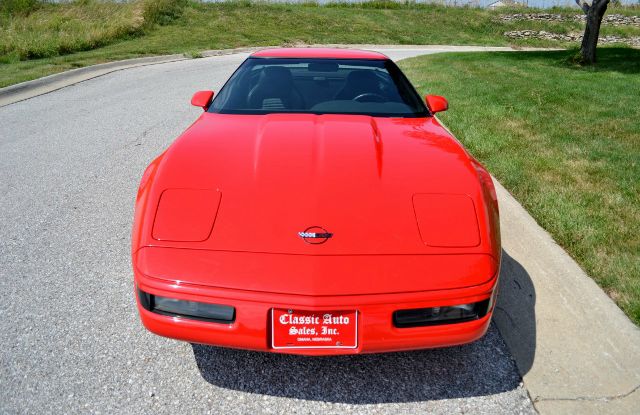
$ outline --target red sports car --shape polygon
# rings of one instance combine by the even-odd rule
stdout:
[[[205,113],[144,171],[137,196],[132,241],[132,257],[138,306],[143,325],[156,334],[197,343],[262,351],[316,355],[383,352],[457,345],[477,340],[487,331],[495,302],[501,255],[497,198],[490,175],[433,115],[449,105],[443,97],[426,95],[426,104],[392,60],[380,53],[340,49],[263,49],[245,60],[215,97],[211,90],[195,93],[191,104],[203,108]]]

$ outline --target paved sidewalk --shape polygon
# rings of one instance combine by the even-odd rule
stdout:
[[[640,414],[640,331],[602,290],[534,220],[524,208],[496,181],[500,205],[503,252],[501,291],[494,319],[513,356],[536,409],[542,414],[570,413],[575,414]]]

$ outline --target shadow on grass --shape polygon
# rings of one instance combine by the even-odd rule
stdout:
[[[503,59],[507,60],[525,62],[536,62],[545,65],[588,72],[615,72],[627,74],[636,74],[640,73],[640,50],[626,47],[599,47],[597,51],[597,63],[594,65],[581,65],[575,62],[580,50],[576,49],[553,51],[534,51],[512,52],[503,52],[499,53]]]
[[[353,404],[371,404],[399,402],[416,402],[492,395],[517,389],[521,379],[510,353],[494,324],[480,341],[465,345],[448,348],[384,354],[323,357],[309,357],[235,350],[192,344],[196,364],[204,380],[216,386],[251,393],[307,400]],[[525,364],[519,364],[521,372],[529,369],[535,353],[535,317],[533,307],[535,296],[531,290],[533,286],[524,268],[508,255],[503,252],[503,268],[500,285],[508,300],[499,302],[500,309],[497,313],[516,316],[519,322],[517,335],[522,336],[526,345],[519,351]],[[510,289],[516,282],[524,291]],[[523,292],[528,301],[521,301]]]

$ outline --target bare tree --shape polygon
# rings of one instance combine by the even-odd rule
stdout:
[[[602,19],[606,11],[610,0],[592,0],[590,5],[586,0],[574,0],[579,5],[586,15],[586,24],[581,46],[582,61],[585,63],[592,64],[596,62],[596,50]]]

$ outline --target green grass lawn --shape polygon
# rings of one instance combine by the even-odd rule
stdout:
[[[621,48],[599,48],[597,67],[585,69],[566,63],[573,52],[522,52],[445,54],[425,56],[402,61],[401,66],[421,93],[441,94],[449,99],[451,109],[440,117],[452,131],[555,239],[616,302],[636,324],[640,322],[640,50]]]
[[[70,69],[103,62],[140,56],[178,53],[197,54],[201,50],[253,46],[330,43],[500,45],[566,47],[568,43],[538,40],[511,41],[502,34],[507,31],[526,29],[563,33],[583,31],[583,23],[571,21],[563,22],[502,22],[498,16],[511,10],[496,11],[469,7],[449,7],[411,3],[404,4],[380,1],[358,4],[264,4],[241,1],[229,3],[198,3],[185,0],[139,0],[127,3],[119,3],[84,0],[70,3],[41,5],[29,14],[8,15],[0,13],[0,87]],[[640,36],[640,28],[631,26],[603,26],[602,34],[616,34],[626,36]],[[557,9],[554,13],[573,14],[582,13],[576,9]],[[638,14],[638,9],[620,8],[615,13]]]

